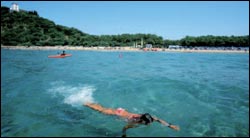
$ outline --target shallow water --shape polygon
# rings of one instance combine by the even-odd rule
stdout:
[[[181,130],[177,132],[161,125],[157,123],[128,130],[126,136],[231,136],[249,136],[249,54],[195,53],[142,52],[107,52],[85,51],[66,51],[66,53],[70,53],[74,56],[60,59],[47,58],[47,56],[56,54],[59,51],[21,50],[13,50],[1,49],[1,136],[111,136],[120,137],[122,128],[127,122],[114,116],[107,116],[81,105],[85,102],[95,102],[101,104],[106,107],[115,108],[122,107],[131,112],[138,113],[143,113],[147,112],[169,122],[180,126]],[[122,57],[118,56],[122,53]]]

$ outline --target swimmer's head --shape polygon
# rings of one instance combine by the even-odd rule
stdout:
[[[140,118],[140,123],[142,123],[146,125],[150,124],[149,123],[153,122],[153,117],[148,113],[143,114]]]

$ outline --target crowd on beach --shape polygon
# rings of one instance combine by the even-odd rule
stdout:
[[[191,47],[173,48],[144,48],[126,47],[104,47],[100,46],[92,47],[74,46],[1,46],[1,48],[9,49],[13,49],[32,50],[88,50],[107,51],[145,51],[143,52],[155,51],[176,52],[220,52],[225,53],[223,52],[240,53],[249,53],[249,47]]]

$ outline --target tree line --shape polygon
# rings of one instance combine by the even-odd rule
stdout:
[[[63,46],[67,45],[72,46],[81,46],[85,47],[92,46],[112,46],[110,47],[119,46],[134,46],[141,43],[143,40],[143,45],[147,44],[151,44],[155,47],[167,47],[170,45],[193,46],[234,46],[238,47],[239,46],[244,47],[249,46],[249,35],[245,36],[214,36],[210,35],[197,37],[187,36],[179,40],[175,40],[163,39],[163,37],[153,34],[144,34],[140,33],[136,34],[105,35],[93,35],[85,33],[75,28],[55,24],[54,22],[44,18],[40,17],[36,11],[26,11],[22,10],[18,12],[12,11],[12,13],[8,7],[1,7],[1,45],[18,46],[18,45],[25,46],[29,46],[33,45],[38,46],[54,46],[59,45]]]

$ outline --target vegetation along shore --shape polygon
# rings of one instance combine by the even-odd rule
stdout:
[[[61,49],[84,50],[129,50],[158,51],[170,51],[193,52],[215,51],[224,52],[230,51],[231,52],[238,52],[249,53],[249,35],[245,36],[215,36],[211,35],[195,37],[191,36],[186,36],[185,38],[178,40],[173,40],[163,39],[163,37],[152,34],[140,34],[142,33],[134,34],[106,35],[91,35],[83,32],[75,28],[71,28],[64,26],[55,24],[54,22],[39,16],[39,14],[35,11],[29,11],[21,10],[18,12],[14,11],[10,11],[9,7],[1,7],[1,47],[5,48],[9,48],[14,49],[8,46],[19,46],[15,49]]]

